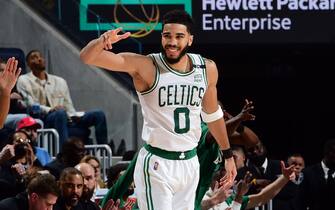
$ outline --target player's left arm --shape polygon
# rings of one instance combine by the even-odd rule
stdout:
[[[223,151],[225,160],[225,167],[230,181],[233,182],[236,175],[236,167],[232,155],[231,151],[224,119],[223,117],[223,113],[221,109],[218,105],[217,94],[217,89],[216,87],[218,79],[218,71],[215,62],[207,59],[206,64],[207,75],[208,87],[203,99],[202,104],[202,118],[207,124],[211,134],[216,140],[221,150]]]

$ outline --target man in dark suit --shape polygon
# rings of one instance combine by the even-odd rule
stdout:
[[[260,141],[259,143],[254,146],[247,149],[247,153],[246,153],[248,158],[247,165],[254,178],[256,179],[256,190],[255,188],[251,188],[248,193],[248,194],[252,193],[256,193],[260,191],[260,190],[272,182],[277,179],[277,177],[281,174],[281,170],[280,161],[278,160],[272,160],[268,158],[267,157],[267,152],[266,148],[262,142]]]
[[[297,199],[296,202],[296,206],[297,210],[306,210],[307,208],[310,210],[327,210],[334,209],[335,193],[335,183],[334,179],[335,175],[335,139],[331,139],[326,142],[324,146],[324,156],[321,162],[306,168],[303,172],[304,178],[302,182],[299,186]]]
[[[296,177],[294,180],[290,180],[285,186],[278,194],[273,202],[273,209],[276,210],[295,210],[294,204],[295,198],[297,195],[298,188],[301,183],[303,179],[303,175],[302,171],[305,167],[305,163],[304,159],[302,155],[298,153],[294,153],[296,154],[289,155],[287,159],[287,162],[288,166],[294,165],[295,173]]]

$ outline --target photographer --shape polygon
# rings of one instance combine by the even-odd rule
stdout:
[[[0,190],[0,199],[16,195],[17,193],[22,192],[25,188],[25,176],[32,170],[36,167],[38,168],[42,167],[41,163],[39,162],[34,153],[34,149],[32,145],[31,146],[32,142],[29,137],[29,134],[21,130],[17,130],[10,139],[9,144],[5,146],[1,153],[0,158],[1,159],[0,184],[2,186]]]
[[[37,146],[37,138],[38,134],[37,133],[37,129],[39,129],[42,127],[40,123],[35,119],[29,116],[23,118],[19,121],[17,125],[17,129],[24,132],[29,135],[27,137],[31,140],[30,144],[32,147],[34,154],[41,164],[43,167],[47,164],[52,161],[52,160],[49,153],[43,148]]]

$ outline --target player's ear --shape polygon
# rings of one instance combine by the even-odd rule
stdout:
[[[192,45],[193,41],[193,35],[190,35],[188,42],[188,46],[190,47]]]
[[[33,202],[35,202],[38,198],[38,197],[37,193],[34,193],[34,192],[30,194],[30,197]]]

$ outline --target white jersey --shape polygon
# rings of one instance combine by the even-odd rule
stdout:
[[[202,107],[202,100],[207,88],[207,83],[205,63],[204,59],[200,55],[194,54],[186,54],[192,59],[193,68],[191,71],[184,73],[179,72],[171,68],[165,61],[161,53],[148,55],[153,59],[156,69],[156,77],[153,86],[148,90],[144,92],[138,93],[139,99],[141,104],[144,121],[142,135],[143,140],[154,147],[169,151],[181,152],[191,150],[196,147],[201,135],[201,121],[200,114]]]

